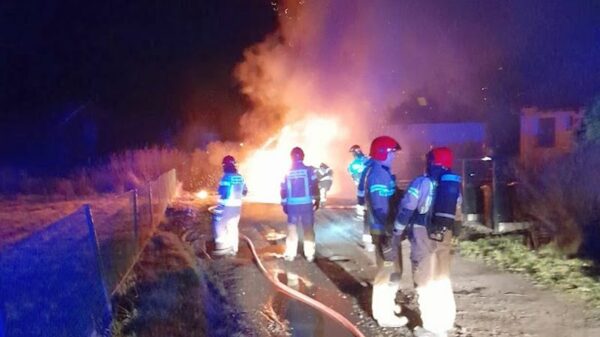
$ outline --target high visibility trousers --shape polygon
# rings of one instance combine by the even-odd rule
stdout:
[[[308,214],[292,215],[288,214],[288,221],[286,243],[284,256],[286,260],[293,260],[297,254],[300,233],[301,235],[302,233],[304,254],[308,261],[312,261],[314,258],[316,245],[315,240],[314,221],[314,217],[312,213]]]
[[[378,268],[377,273],[373,282],[372,303],[372,310],[373,316],[381,326],[383,322],[395,322],[397,326],[406,324],[406,318],[400,320],[395,314],[400,314],[399,306],[397,306],[395,300],[397,292],[399,289],[402,272],[402,254],[401,247],[398,247],[392,261],[384,259],[383,248],[391,238],[385,235],[376,234],[372,236],[375,246],[376,261]]]
[[[409,233],[409,237],[411,245],[411,260],[413,276],[417,294],[417,299],[424,328],[432,332],[443,335],[449,330],[453,328],[456,315],[456,306],[450,279],[451,251],[451,244],[452,232],[444,233],[444,238],[442,242],[431,240],[428,235],[427,230],[424,226],[415,225]]]
[[[212,224],[213,235],[215,243],[215,252],[220,253],[237,253],[239,245],[239,231],[238,227],[241,213],[241,207],[220,206],[215,209]]]

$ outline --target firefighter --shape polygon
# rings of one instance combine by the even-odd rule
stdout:
[[[366,174],[369,168],[373,161],[370,157],[365,163],[365,168],[361,174],[357,188],[357,203],[356,208],[357,216],[358,220],[363,222],[363,227],[362,242],[365,249],[370,252],[374,251],[375,247],[373,243],[372,238],[370,231],[370,226],[364,214],[366,213],[365,190],[365,186]]]
[[[451,150],[445,147],[434,148],[427,153],[426,174],[412,181],[400,204],[401,209],[397,216],[394,226],[394,236],[398,238],[406,231],[411,245],[411,261],[413,272],[413,279],[416,289],[418,306],[421,313],[422,327],[417,327],[414,331],[416,336],[447,336],[447,332],[453,328],[456,312],[456,307],[450,280],[451,248],[452,229],[454,225],[456,211],[460,198],[460,177],[451,171],[453,158]]]
[[[287,261],[293,261],[297,254],[299,231],[303,230],[303,246],[305,258],[310,262],[314,261],[315,249],[314,212],[319,208],[320,200],[316,171],[314,167],[307,166],[303,163],[304,157],[304,152],[300,147],[294,147],[291,152],[292,167],[286,175],[281,185],[281,203],[284,211],[287,215],[288,229],[284,258]]]
[[[350,174],[355,184],[358,185],[361,175],[365,168],[365,164],[369,158],[365,156],[360,147],[361,146],[354,144],[356,145],[351,146],[349,150],[353,155],[353,159],[351,163],[350,163],[348,167],[348,171]]]
[[[357,188],[357,203],[355,207],[356,214],[355,217],[358,221],[363,221],[363,231],[362,240],[364,247],[368,250],[373,250],[372,238],[370,232],[369,226],[364,216],[365,212],[365,196],[364,183],[366,170],[371,163],[371,159],[364,155],[359,145],[356,144],[351,146],[349,150],[353,155],[354,159],[348,166],[348,170]]]
[[[399,286],[402,270],[402,261],[401,250],[391,250],[392,230],[393,217],[390,220],[393,206],[390,201],[396,192],[396,186],[394,177],[390,171],[390,167],[396,155],[401,148],[396,140],[387,136],[382,136],[374,139],[371,144],[370,155],[372,162],[366,173],[365,182],[366,215],[375,245],[375,251],[378,270],[373,282],[372,303],[372,313],[374,318],[381,327],[400,327],[405,325],[408,321],[406,317],[396,315],[400,313],[400,307],[394,302]]]
[[[227,155],[222,160],[222,165],[224,174],[220,181],[218,189],[219,199],[218,204],[213,214],[212,225],[215,247],[213,254],[218,256],[222,256],[226,255],[235,256],[238,250],[239,236],[238,226],[241,213],[242,197],[247,194],[247,188],[244,179],[237,171],[235,160],[233,156]]]
[[[333,172],[331,168],[327,165],[325,163],[321,163],[319,167],[316,172],[318,181],[318,185],[320,194],[320,202],[321,202],[320,206],[323,207],[327,199],[327,193],[331,188],[333,181]]]

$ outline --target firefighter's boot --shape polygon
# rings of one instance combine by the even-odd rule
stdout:
[[[216,256],[222,256],[231,255],[232,251],[230,244],[226,238],[222,237],[223,238],[216,238],[215,241],[215,248],[212,254]]]
[[[400,307],[395,302],[396,292],[398,288],[398,285],[383,284],[373,285],[372,309],[373,317],[381,327],[393,328],[405,326],[408,322],[407,318],[403,316],[397,316],[400,312]]]
[[[304,240],[303,249],[304,247],[304,254],[308,262],[312,262],[314,260],[315,252],[315,242],[313,241],[308,240]]]
[[[298,241],[298,234],[296,225],[288,224],[288,233],[286,237],[285,248],[284,256],[283,256],[286,261],[293,261],[297,255]]]
[[[414,337],[437,337],[439,336],[435,333],[423,328],[419,326],[414,329],[413,334]]]
[[[227,234],[231,249],[231,255],[237,255],[237,254],[239,247],[239,230],[238,226],[239,224],[239,217],[236,217],[228,222],[227,225]]]

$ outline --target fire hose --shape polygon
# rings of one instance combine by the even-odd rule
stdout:
[[[280,282],[277,278],[272,276],[266,269],[262,263],[255,249],[253,242],[244,234],[240,234],[239,237],[246,242],[249,247],[255,261],[258,267],[265,277],[274,285],[277,290],[286,295],[301,302],[306,304],[329,317],[336,321],[356,337],[365,337],[363,333],[358,328],[342,315],[318,301],[300,292],[295,290]],[[208,209],[212,214],[217,206],[213,206]],[[205,252],[206,255],[210,256]]]
[[[269,274],[259,258],[253,243],[247,236],[240,234],[240,238],[246,241],[250,249],[254,259],[258,267],[265,276],[276,288],[279,291],[285,295],[302,302],[317,310],[322,313],[338,322],[342,326],[352,333],[355,337],[365,337],[359,329],[347,319],[344,316],[320,302],[304,294],[289,287],[281,282],[275,277],[273,275]]]

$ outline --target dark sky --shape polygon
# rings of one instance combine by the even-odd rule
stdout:
[[[186,122],[208,125],[225,139],[236,136],[236,120],[246,107],[230,72],[241,59],[243,50],[276,29],[277,18],[270,1],[252,0],[142,1],[44,1],[40,0],[22,1],[0,0],[0,164],[47,164],[56,158],[77,152],[101,154],[121,149],[164,141],[170,131],[180,131]],[[485,114],[512,105],[533,104],[543,106],[583,105],[594,95],[600,93],[600,0],[533,0],[483,1],[457,0],[453,1],[416,1],[405,8],[428,13],[426,17],[465,44],[458,47],[475,57],[474,81],[489,92],[490,102],[477,105]],[[82,145],[75,149],[60,145],[77,139]],[[96,145],[86,149],[88,143]]]
[[[56,141],[55,136],[75,124],[78,129],[82,119],[92,118],[100,138],[97,151],[104,152],[131,146],[150,144],[159,141],[156,136],[177,127],[177,122],[191,119],[209,124],[216,122],[226,125],[225,121],[217,121],[216,114],[226,111],[230,116],[243,113],[243,103],[231,75],[234,65],[242,60],[242,52],[248,46],[261,40],[269,32],[276,28],[276,15],[269,2],[249,0],[146,1],[0,1],[0,157],[3,162],[29,162],[44,161],[42,152],[54,152],[47,143]],[[216,130],[230,136],[236,132],[216,124]],[[215,111],[214,106],[224,110]]]

